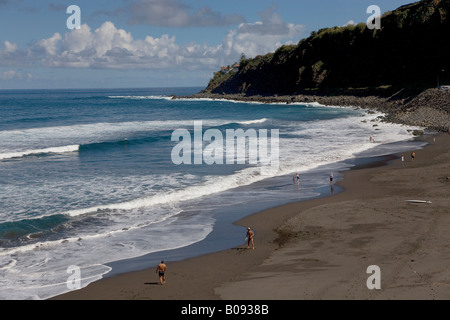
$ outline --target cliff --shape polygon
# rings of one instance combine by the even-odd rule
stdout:
[[[386,12],[381,19],[381,29],[370,30],[365,23],[350,26],[327,28],[314,32],[307,38],[302,40],[296,45],[282,46],[272,53],[250,59],[241,59],[238,72],[224,75],[219,70],[202,93],[207,94],[281,95],[305,94],[322,95],[390,96],[401,89],[403,97],[419,93],[428,88],[435,87],[439,77],[441,82],[449,81],[450,69],[450,0],[423,0],[415,3],[403,6],[391,12]]]

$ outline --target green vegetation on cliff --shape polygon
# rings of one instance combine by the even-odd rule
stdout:
[[[217,73],[204,91],[205,93],[234,94],[242,93],[250,95],[296,94],[312,92],[323,94],[353,93],[382,92],[389,94],[403,88],[417,91],[436,86],[438,77],[443,81],[448,81],[450,72],[450,0],[423,0],[399,8],[382,16],[380,30],[370,30],[365,23],[343,27],[326,28],[311,33],[309,37],[300,41],[297,45],[284,45],[272,53],[250,59],[241,59],[239,72],[225,75]]]

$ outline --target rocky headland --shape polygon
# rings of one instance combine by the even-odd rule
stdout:
[[[381,111],[386,114],[386,121],[409,124],[440,131],[448,131],[450,127],[450,94],[449,90],[450,78],[450,0],[421,0],[384,13],[381,18],[381,28],[373,30],[363,23],[341,27],[324,28],[313,32],[307,38],[300,40],[298,44],[283,45],[274,52],[247,59],[244,52],[239,62],[215,72],[205,89],[192,97],[199,98],[226,99],[272,103],[308,103],[315,102],[325,105],[352,106]],[[445,84],[448,91],[438,88]]]

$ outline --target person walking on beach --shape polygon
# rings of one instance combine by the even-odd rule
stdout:
[[[254,242],[254,235],[255,235],[253,231],[252,231],[250,227],[248,227],[247,230],[246,240],[248,240],[248,250],[250,247],[250,243],[252,246],[253,251],[255,249]]]
[[[160,284],[162,285],[165,284],[165,273],[167,269],[167,267],[163,260],[162,260],[160,264],[158,265],[156,269],[156,273],[159,273]]]
[[[415,152],[412,152],[411,155],[411,160],[414,161],[415,160],[415,156],[416,156]]]

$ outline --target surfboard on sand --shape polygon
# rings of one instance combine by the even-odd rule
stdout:
[[[431,204],[432,202],[428,200],[405,200],[406,202],[413,203],[426,203]]]

